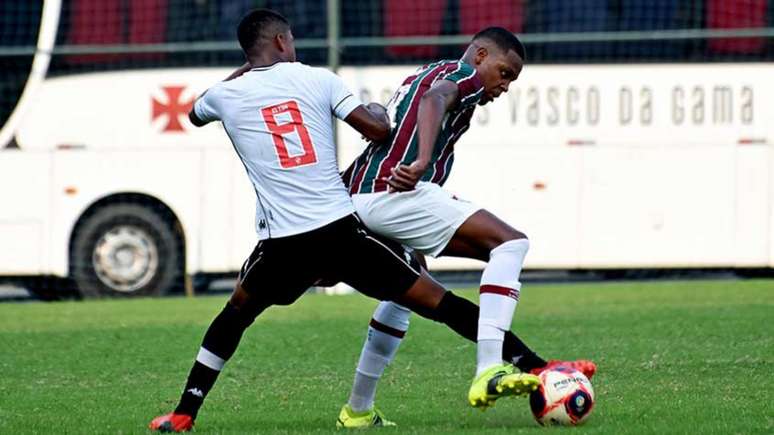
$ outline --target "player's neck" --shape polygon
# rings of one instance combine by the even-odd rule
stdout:
[[[249,61],[251,68],[258,68],[267,67],[275,64],[281,62],[287,61],[278,54],[270,53],[259,56],[251,57]]]
[[[470,65],[474,65],[474,61],[475,55],[472,53],[470,53],[470,50],[466,50],[466,51],[463,55],[460,60]]]

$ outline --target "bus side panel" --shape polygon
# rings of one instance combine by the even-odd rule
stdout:
[[[234,184],[233,175],[234,169],[239,169],[238,175],[245,179],[244,170],[232,148],[224,146],[217,149],[208,149],[203,151],[202,178],[201,207],[201,216],[202,222],[199,235],[200,243],[200,250],[199,257],[201,261],[198,270],[210,273],[237,271],[242,262],[238,260],[234,261],[231,257],[235,239],[241,235],[251,235],[255,233],[250,225],[237,228],[233,223],[233,217],[238,214],[246,214],[251,217],[254,213],[254,209],[248,204],[238,201],[234,196]],[[228,141],[225,136],[223,141]]]
[[[190,273],[201,269],[202,259],[198,236],[201,230],[202,184],[202,154],[199,150],[154,151],[132,150],[74,150],[54,153],[52,198],[54,219],[51,234],[51,256],[47,272],[65,276],[68,271],[68,248],[73,230],[78,220],[90,205],[103,198],[118,193],[140,193],[154,197],[168,206],[180,221],[184,233],[187,253],[186,269]],[[73,194],[66,193],[75,190]]]
[[[768,249],[769,267],[774,268],[774,148],[774,143],[769,143],[769,163],[768,180],[767,184],[769,189],[769,209],[767,214],[768,216],[768,229],[769,227],[768,236],[769,244]],[[766,234],[759,234],[759,236],[766,239]]]
[[[772,177],[771,156],[771,145],[758,144],[736,146],[735,173],[736,199],[735,204],[735,255],[737,267],[766,267],[772,265],[772,257],[770,252],[772,240],[765,235],[772,234],[771,215],[773,190],[770,181]]]
[[[580,193],[580,185],[575,181],[580,177],[581,159],[581,149],[571,149],[547,145],[514,147],[509,144],[477,144],[473,136],[473,143],[465,144],[455,151],[456,158],[453,172],[445,188],[463,200],[471,200],[477,205],[493,213],[513,227],[523,232],[531,239],[541,241],[532,244],[525,263],[528,268],[536,264],[551,268],[578,268],[579,233],[575,224],[578,220]],[[451,268],[481,267],[482,263],[469,260],[445,258],[432,262],[436,266]],[[559,250],[549,248],[561,246]]]
[[[732,255],[734,243],[734,146],[711,145],[705,146],[654,146],[649,147],[631,146],[603,146],[585,149],[581,221],[579,227],[581,235],[581,262],[586,267],[683,267],[728,266],[733,260]]]
[[[257,196],[254,188],[246,173],[245,167],[236,155],[231,151],[234,156],[231,167],[231,183],[233,190],[233,203],[231,227],[232,235],[231,266],[237,265],[230,270],[238,270],[253,250],[258,239],[255,224]]]
[[[25,152],[18,150],[7,150],[0,152],[0,275],[35,275],[47,272],[45,255],[47,251],[44,243],[48,238],[49,221],[52,219],[50,190],[51,154],[47,152]]]

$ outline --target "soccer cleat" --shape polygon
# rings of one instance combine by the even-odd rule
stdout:
[[[564,367],[579,371],[585,375],[590,380],[594,375],[596,371],[596,365],[592,361],[586,360],[566,361],[554,360],[550,360],[546,366],[534,369],[529,372],[537,376],[545,370],[552,370],[557,368]]]
[[[177,414],[173,412],[171,413],[154,418],[149,425],[149,429],[161,432],[183,432],[190,431],[194,424],[193,419],[191,416],[184,414]]]
[[[475,378],[470,388],[468,395],[468,399],[471,406],[484,410],[495,404],[495,401],[501,397],[510,396],[525,396],[538,388],[540,384],[539,378],[533,374],[521,373],[516,373],[512,365],[508,364],[499,364],[488,369]]]
[[[383,414],[378,409],[374,408],[370,410],[355,413],[347,403],[342,408],[336,424],[337,428],[356,429],[364,429],[372,427],[391,427],[396,426],[396,423],[385,419]]]

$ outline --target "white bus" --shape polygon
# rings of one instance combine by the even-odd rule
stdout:
[[[453,172],[447,188],[489,209],[528,234],[532,242],[527,268],[586,270],[644,268],[773,268],[774,260],[774,64],[528,65],[509,93],[496,102],[478,110],[472,127],[458,144]],[[46,77],[49,55],[56,31],[41,32],[33,68],[21,100],[0,132],[0,277],[69,277],[84,296],[161,294],[182,286],[184,276],[208,277],[236,273],[257,240],[254,231],[255,194],[223,130],[217,123],[195,130],[185,116],[196,95],[231,72],[232,68],[185,68],[111,71]],[[363,99],[384,102],[413,67],[343,67],[338,72]],[[337,129],[342,170],[364,146],[356,134],[344,125]],[[443,258],[430,263],[434,269],[481,269],[480,262]]]

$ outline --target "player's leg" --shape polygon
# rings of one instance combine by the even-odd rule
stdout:
[[[353,195],[353,203],[358,213],[367,227],[382,236],[399,242],[419,252],[432,256],[453,255],[489,261],[491,251],[500,246],[484,274],[491,282],[491,277],[502,268],[503,262],[508,271],[515,272],[515,277],[508,281],[517,281],[521,263],[519,259],[513,259],[511,253],[513,249],[526,248],[527,241],[525,236],[470,202],[459,200],[436,184],[420,183],[414,191],[398,194],[378,193]],[[501,333],[496,341],[488,340],[483,343],[482,356],[492,356],[491,361],[484,363],[488,367],[505,361],[514,361],[521,370],[527,372],[546,363],[538,357],[514,335]],[[453,322],[462,321],[460,325],[449,324],[455,331],[470,339],[471,329],[465,323],[468,317],[456,317],[449,320]],[[484,297],[481,302],[485,307],[483,313],[491,312],[492,298]],[[510,322],[509,309],[516,304],[508,300],[504,308],[509,330]],[[460,309],[477,310],[476,306],[463,306],[460,302]],[[512,269],[509,263],[518,263]],[[484,369],[483,364],[478,364],[479,369]],[[485,291],[495,287],[484,287]]]
[[[243,333],[266,307],[249,304],[250,298],[239,282],[230,299],[222,310],[214,319],[207,330],[193,365],[190,371],[178,404],[173,413],[168,414],[158,417],[151,422],[150,428],[154,430],[178,432],[190,430],[201,406],[210,390],[214,385],[221,371],[236,349]]]
[[[382,301],[376,308],[369,323],[367,332],[356,370],[352,388],[348,402],[350,409],[357,414],[373,408],[377,385],[387,366],[392,362],[403,339],[408,329],[411,314],[410,310],[396,303],[389,301]],[[426,270],[426,262],[424,256],[413,251],[414,259]]]
[[[515,372],[512,364],[502,362],[503,339],[499,342],[500,350],[499,362],[490,366],[476,376],[468,394],[468,399],[471,405],[484,409],[493,405],[500,397],[525,395],[536,389],[539,385],[539,379],[534,375]],[[422,271],[421,276],[410,290],[404,294],[395,298],[394,300],[426,318],[450,324],[463,300],[450,292],[442,291],[442,295],[437,304],[430,302],[436,300],[434,296],[425,297],[425,295],[435,295],[442,287],[429,276],[426,271]],[[468,325],[472,324],[475,317],[467,316]],[[479,320],[479,332],[482,325]],[[479,348],[482,342],[478,340]]]
[[[490,377],[501,370],[502,364],[503,345],[506,332],[510,330],[512,320],[519,298],[521,284],[519,278],[525,256],[529,247],[529,242],[524,234],[512,228],[485,210],[479,210],[464,221],[443,251],[444,255],[460,256],[479,259],[488,262],[483,272],[480,285],[480,311],[477,336],[477,366],[476,375],[469,391],[469,400],[472,406],[485,408],[491,404],[485,389]]]
[[[415,191],[398,194],[377,193],[373,194],[361,194],[353,196],[353,202],[358,213],[367,227],[385,237],[396,240],[420,252],[430,255],[437,256],[453,237],[456,230],[480,208],[468,202],[458,200],[435,184],[427,183],[420,183]],[[476,340],[478,316],[478,307],[464,299],[454,298],[460,302],[446,304],[455,315],[437,319],[468,339]],[[503,352],[502,357],[507,361],[517,362],[520,369],[527,372],[534,367],[546,364],[520,340],[510,332],[505,337],[506,344],[500,346]],[[396,342],[396,337],[378,337],[377,340],[369,339],[364,347],[364,353],[369,346],[380,347],[380,340]],[[375,392],[375,382],[370,378],[364,385],[372,385]],[[476,317],[472,326],[467,322],[471,319],[465,313]],[[388,360],[382,364],[387,366]]]
[[[441,252],[440,256],[455,256],[467,258],[472,258],[487,262],[489,261],[491,251],[507,241],[527,239],[526,235],[512,227],[487,210],[478,209],[463,221]]]
[[[398,304],[388,301],[382,301],[377,307],[369,324],[366,338],[360,355],[348,404],[351,410],[356,413],[361,413],[373,408],[377,384],[385,369],[393,360],[400,344],[409,326],[410,310]]]
[[[485,210],[479,210],[463,222],[443,251],[443,255],[460,256],[479,259],[488,262],[481,279],[480,288],[480,312],[477,336],[477,372],[469,394],[469,399],[474,406],[485,407],[489,404],[483,393],[483,384],[491,372],[499,371],[504,349],[504,340],[511,327],[512,320],[519,298],[521,286],[519,278],[529,244],[526,236]],[[521,362],[520,369],[534,373],[547,366],[546,362],[538,358],[531,358]],[[586,361],[576,361],[571,364],[592,376],[596,369],[593,363]]]
[[[350,395],[347,403],[342,408],[337,421],[337,427],[354,428],[362,428],[376,426],[390,426],[395,424],[387,419],[373,406],[378,382],[387,366],[391,363],[408,328],[411,311],[401,305],[388,301],[382,301],[377,307],[369,324],[366,338],[358,362]]]
[[[408,330],[411,311],[395,302],[383,301],[376,308],[370,321],[356,371],[352,389],[348,403],[351,409],[356,412],[372,409],[378,381],[395,356],[402,340]],[[471,341],[476,342],[479,316],[479,307],[474,303],[466,299],[457,297],[449,292],[438,311],[434,316],[436,321],[443,323],[458,334]],[[546,366],[547,363],[534,352],[517,336],[508,330],[504,336],[503,351],[503,360],[510,362],[523,372],[530,372],[536,368]],[[426,269],[426,263],[423,255],[413,251],[417,261]]]
[[[479,346],[479,371],[482,365],[495,364],[498,353],[497,345],[501,327],[504,331],[503,356],[506,361],[512,361],[521,371],[539,374],[542,370],[558,365],[572,366],[590,378],[596,373],[596,364],[587,360],[565,361],[554,360],[546,361],[530,351],[521,355],[508,350],[521,348],[513,340],[512,334],[509,329],[520,290],[519,276],[525,255],[529,245],[525,235],[507,224],[486,210],[479,210],[468,218],[457,230],[440,255],[455,256],[473,258],[488,262],[481,280],[481,296],[480,303],[482,312],[480,325],[485,323],[484,334],[478,333],[478,339],[492,339],[493,345]]]
[[[446,290],[424,271],[403,249],[398,243],[381,238],[364,230],[359,233],[361,241],[358,250],[349,255],[345,262],[350,265],[345,274],[344,281],[364,294],[384,300],[391,300],[427,318],[446,323],[451,323],[449,318],[457,313],[454,309],[459,298]],[[503,395],[525,394],[537,387],[539,380],[532,375],[514,373],[510,365],[510,370],[506,369],[493,378],[492,389],[487,396],[490,402]],[[345,406],[339,420],[339,424],[346,427],[356,427],[347,423],[349,406]],[[469,316],[469,321],[472,325],[478,319],[474,316]]]
[[[225,365],[235,352],[244,332],[267,307],[275,304],[284,305],[292,303],[314,282],[313,276],[295,275],[291,282],[283,278],[282,265],[285,264],[284,251],[294,251],[293,247],[276,249],[269,241],[259,243],[243,266],[231,297],[223,309],[215,318],[206,332],[178,404],[173,413],[158,417],[151,422],[150,428],[154,430],[179,432],[190,430],[201,406]],[[268,291],[276,288],[284,288],[278,292]]]
[[[468,218],[457,230],[450,242],[443,251],[446,255],[461,256],[488,261],[481,278],[480,289],[480,312],[478,333],[477,376],[491,367],[500,364],[502,360],[502,350],[505,332],[510,330],[512,320],[519,298],[521,284],[519,278],[525,256],[529,247],[529,242],[525,235],[506,224],[495,216],[484,210],[479,210]]]

